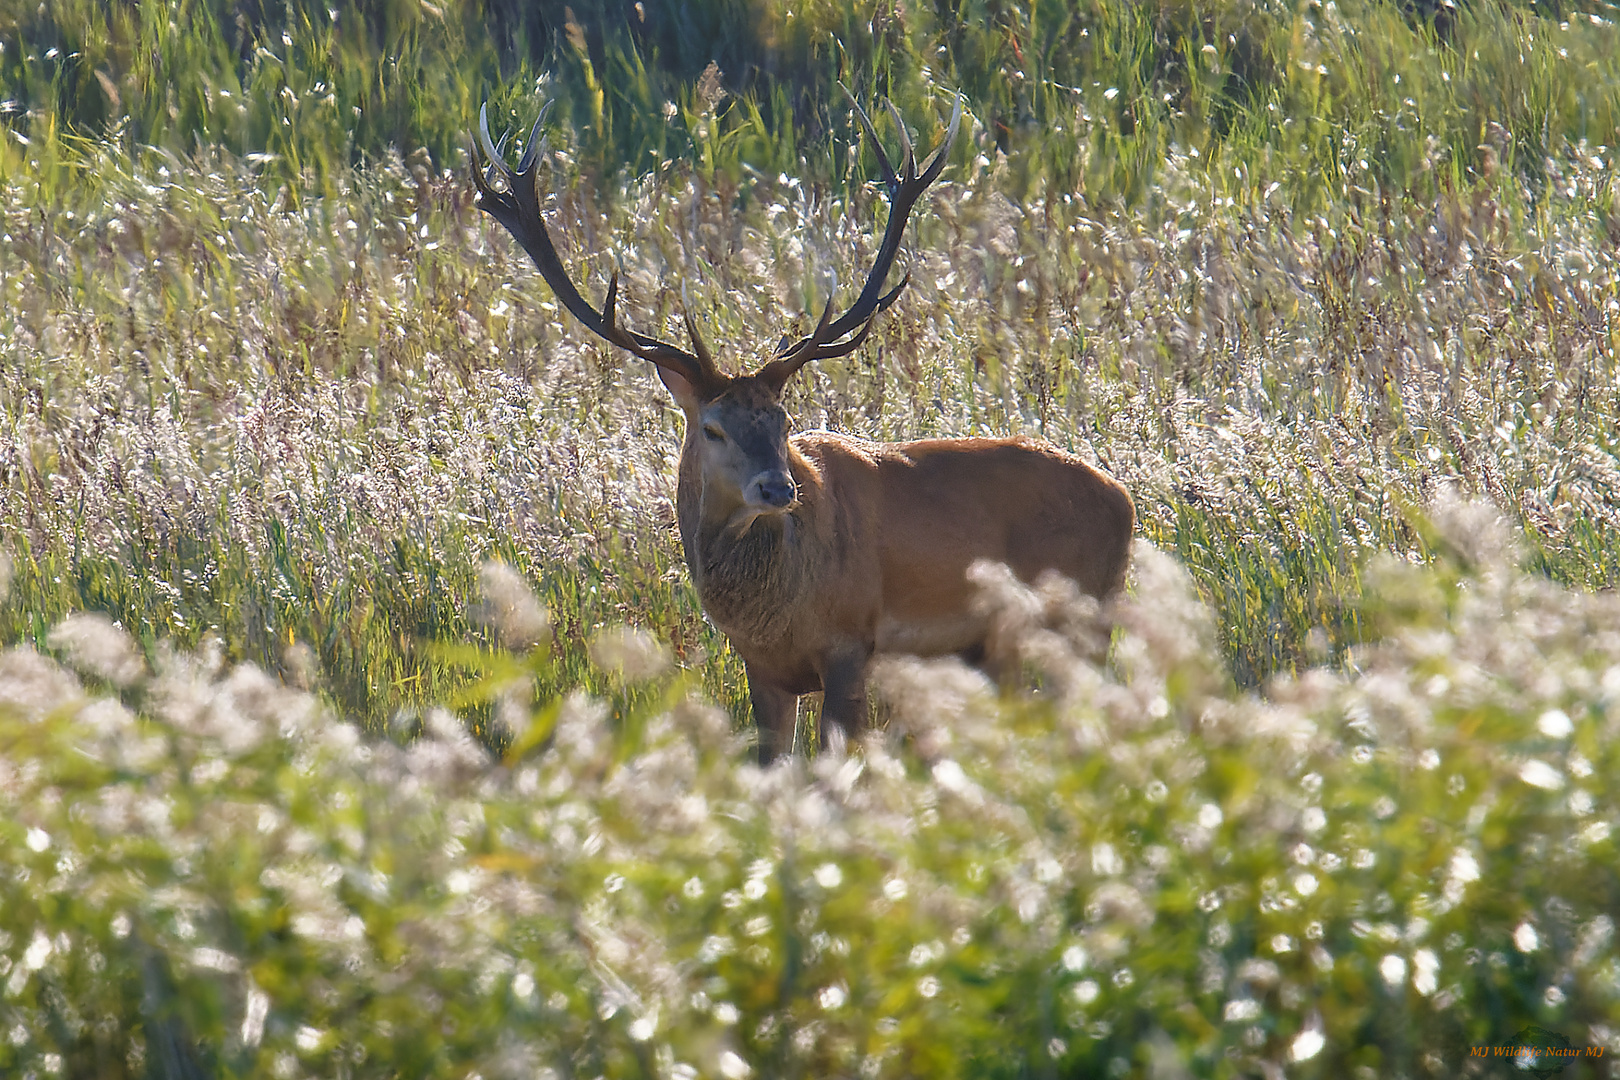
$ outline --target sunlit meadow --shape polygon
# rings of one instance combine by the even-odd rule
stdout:
[[[771,7],[700,56],[692,26],[488,5],[287,8],[281,15],[137,4],[99,29],[78,3],[0,5],[0,1075],[44,1077],[627,1077],[1454,1076],[1504,1067],[1469,1055],[1535,1024],[1610,1053],[1563,1075],[1612,1075],[1620,1046],[1615,737],[1620,720],[1620,241],[1620,50],[1611,10],[1280,5],[952,9]],[[1028,687],[1003,695],[969,668],[891,659],[874,679],[881,730],[764,772],[751,765],[742,668],[698,610],[673,525],[681,417],[651,372],[569,321],[506,234],[473,207],[459,135],[487,95],[498,125],[524,130],[542,98],[558,97],[546,210],[574,277],[593,298],[621,268],[621,315],[636,329],[678,339],[683,307],[734,369],[863,279],[886,210],[832,78],[892,93],[922,147],[939,140],[950,87],[968,91],[968,128],[908,236],[909,287],[858,354],[804,370],[788,402],[799,423],[876,438],[1027,433],[1107,467],[1134,493],[1143,533],[1128,594],[1114,607],[977,571],[997,648],[1023,661]],[[542,68],[511,51],[549,32]]]

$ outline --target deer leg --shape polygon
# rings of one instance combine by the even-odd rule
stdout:
[[[868,719],[866,676],[871,653],[869,649],[862,647],[834,653],[828,657],[823,675],[824,697],[821,719],[821,741],[824,746],[833,728],[846,740],[855,730],[865,727]]]
[[[791,753],[798,712],[796,695],[773,686],[760,677],[745,663],[749,685],[751,702],[757,730],[757,744],[758,760],[761,766],[768,766],[777,755]]]

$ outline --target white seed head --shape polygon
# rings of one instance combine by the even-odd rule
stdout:
[[[472,612],[474,620],[494,630],[503,647],[520,650],[530,648],[544,640],[550,630],[549,616],[521,574],[506,563],[492,560],[483,564],[480,570],[482,601]]]
[[[1290,1045],[1290,1059],[1295,1062],[1301,1062],[1313,1058],[1324,1048],[1326,1040],[1320,1027],[1307,1027],[1298,1034]]]
[[[1470,562],[1481,569],[1489,571],[1506,571],[1517,563],[1522,553],[1515,531],[1498,508],[1486,501],[1465,499],[1449,486],[1442,488],[1430,507],[1431,518],[1448,544]]]
[[[102,613],[82,612],[68,616],[50,631],[46,641],[52,648],[60,650],[74,667],[121,687],[130,686],[145,674],[145,664],[131,637]]]
[[[1573,732],[1573,724],[1571,719],[1565,711],[1560,709],[1552,709],[1543,713],[1538,719],[1537,726],[1541,734],[1554,739],[1565,739]]]
[[[1439,958],[1433,950],[1425,948],[1417,950],[1413,957],[1413,987],[1424,996],[1432,995],[1438,986]]]
[[[25,644],[0,652],[0,708],[8,708],[27,718],[38,719],[63,706],[80,698],[81,686],[73,675]]]
[[[1546,762],[1539,759],[1531,759],[1522,766],[1519,773],[1521,779],[1526,783],[1545,790],[1554,791],[1561,789],[1564,784],[1564,774]]]
[[[618,673],[627,683],[642,682],[656,677],[671,669],[672,663],[668,650],[647,631],[630,627],[611,627],[598,632],[589,643],[588,654],[592,662],[602,669]]]

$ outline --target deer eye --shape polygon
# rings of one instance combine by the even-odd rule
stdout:
[[[723,432],[718,426],[711,424],[704,425],[704,434],[707,439],[714,442],[722,442],[726,439]]]

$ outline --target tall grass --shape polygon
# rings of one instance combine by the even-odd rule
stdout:
[[[580,645],[601,622],[643,621],[705,661],[711,693],[741,708],[740,672],[701,616],[680,562],[669,503],[681,421],[654,378],[570,324],[509,242],[472,208],[466,179],[400,163],[343,173],[337,195],[299,199],[264,192],[250,166],[223,155],[134,159],[108,149],[95,163],[105,202],[46,216],[18,184],[3,207],[4,348],[1,518],[17,558],[17,585],[0,612],[5,637],[35,639],[69,610],[107,610],[146,644],[218,636],[229,654],[275,668],[295,643],[315,650],[334,700],[379,724],[401,706],[444,700],[462,680],[420,643],[463,639],[477,564],[499,556],[539,584],[563,641]],[[1359,567],[1378,550],[1424,559],[1430,545],[1405,512],[1448,483],[1492,498],[1526,525],[1537,565],[1562,582],[1605,588],[1617,579],[1616,264],[1601,207],[1613,189],[1613,159],[1573,146],[1543,165],[1557,180],[1535,204],[1508,172],[1428,204],[1390,199],[1361,217],[1295,214],[1263,188],[1236,197],[1187,150],[1167,154],[1147,207],[1107,214],[1066,193],[1014,203],[1004,193],[1017,170],[985,155],[953,171],[918,217],[912,286],[861,354],[805,372],[791,394],[800,422],[880,438],[1018,431],[1039,434],[1104,462],[1134,491],[1145,534],[1183,559],[1215,605],[1234,674],[1246,685],[1361,640]],[[600,295],[608,265],[583,253],[608,248],[624,266],[631,324],[670,333],[681,286],[728,364],[742,365],[823,300],[829,281],[860,280],[879,208],[864,189],[844,201],[799,180],[758,178],[741,202],[703,179],[699,166],[660,172],[599,201],[559,157],[553,222],[581,282]]]
[[[533,115],[537,96],[557,97],[589,176],[639,175],[673,159],[702,160],[736,184],[745,168],[839,181],[849,124],[836,79],[893,99],[911,116],[946,90],[965,92],[979,131],[1013,162],[1012,193],[1021,198],[1044,188],[1080,193],[1097,206],[1150,199],[1165,150],[1180,146],[1231,189],[1282,182],[1288,204],[1312,213],[1353,201],[1354,189],[1427,198],[1480,172],[1476,146],[1494,140],[1498,163],[1538,191],[1548,183],[1543,163],[1567,144],[1620,145],[1614,8],[1594,3],[1590,11],[1480,2],[1456,8],[1371,2],[1083,4],[877,4],[869,10],[841,2],[654,5],[448,2],[227,4],[220,0],[105,5],[88,0],[0,4],[0,80],[7,138],[0,142],[0,176],[37,175],[52,203],[90,181],[76,165],[88,139],[188,153],[200,144],[258,156],[271,178],[329,193],[346,164],[416,153],[439,167],[457,162],[470,116],[488,98],[502,119]],[[725,100],[695,91],[711,63]]]

